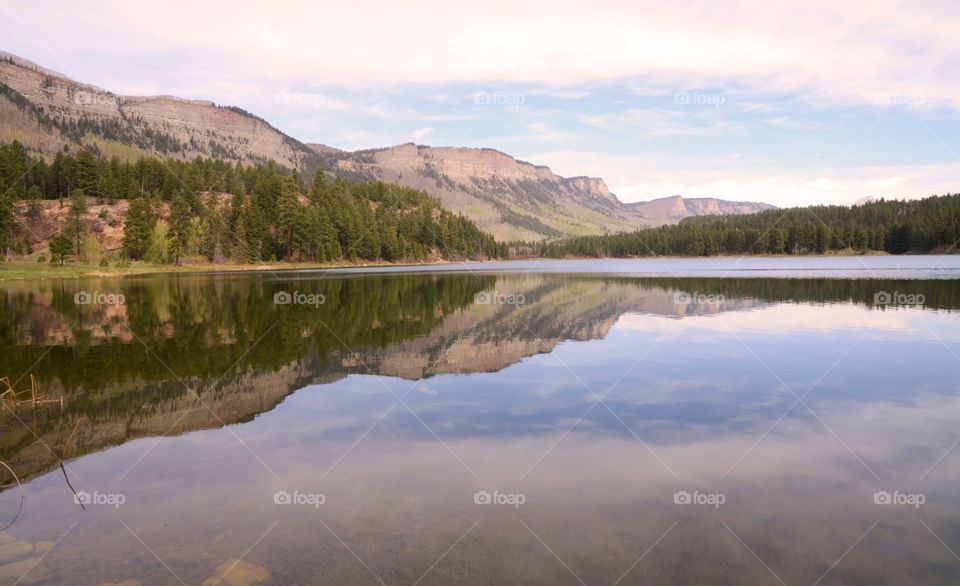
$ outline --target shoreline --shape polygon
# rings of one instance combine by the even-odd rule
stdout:
[[[125,267],[103,267],[94,264],[72,263],[62,266],[26,261],[10,261],[0,262],[0,282],[15,281],[91,278],[110,278],[164,274],[232,273],[353,268],[398,267],[432,266],[466,262],[482,263],[490,261],[452,261],[443,260],[426,262],[396,262],[380,261],[357,263],[346,262],[330,263],[298,262],[288,262],[248,264],[225,263],[221,264],[205,263],[201,264],[163,265],[135,262]]]
[[[943,253],[893,255],[880,251],[872,251],[862,254],[766,255],[724,255],[689,257],[684,256],[642,257],[572,257],[558,258],[528,257],[503,260],[499,259],[479,260],[438,260],[426,262],[390,262],[386,261],[321,263],[309,262],[284,262],[249,264],[237,264],[233,263],[219,264],[207,263],[174,265],[159,265],[137,262],[125,267],[103,267],[91,264],[75,263],[59,266],[22,260],[0,262],[0,282],[89,278],[111,278],[165,274],[231,273],[337,269],[350,269],[400,267],[427,267],[460,264],[485,264],[514,261],[585,261],[634,260],[709,259],[752,258],[761,259],[798,258],[842,258],[858,256],[879,257],[910,256],[939,256]]]

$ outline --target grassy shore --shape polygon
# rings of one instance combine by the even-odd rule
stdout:
[[[0,261],[0,281],[94,277],[113,277],[162,273],[234,272],[243,271],[266,271],[394,266],[415,266],[445,264],[459,261],[431,260],[418,263],[406,262],[394,263],[385,261],[352,263],[347,261],[333,263],[287,262],[248,264],[237,264],[233,263],[217,264],[193,261],[178,266],[140,262],[133,262],[126,266],[113,266],[103,267],[96,264],[73,262],[60,266],[28,260]],[[754,258],[791,258],[859,256],[890,256],[884,251],[868,251],[864,253],[849,251],[840,251],[819,255],[749,255]],[[582,257],[568,257],[567,260],[609,260],[608,258]],[[736,258],[736,255],[730,256],[721,255],[712,257],[659,257],[664,258]],[[530,256],[513,260],[534,260]],[[649,259],[655,257],[633,257],[639,259]],[[952,249],[946,252],[958,252]],[[928,254],[944,254],[929,252]]]
[[[240,271],[257,271],[340,268],[376,266],[409,265],[414,263],[367,262],[359,263],[341,262],[333,263],[289,262],[246,264],[217,264],[207,263],[185,264],[178,266],[140,262],[134,262],[126,266],[113,266],[103,267],[96,264],[73,262],[60,266],[32,261],[13,260],[0,263],[0,282],[14,280],[32,280],[95,277],[112,277],[161,273],[235,272]],[[438,264],[443,261],[419,264]]]

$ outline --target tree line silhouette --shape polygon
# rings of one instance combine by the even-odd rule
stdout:
[[[532,247],[535,254],[547,257],[705,256],[753,254],[821,254],[843,252],[883,251],[894,254],[932,251],[939,248],[954,249],[960,239],[960,193],[908,201],[883,199],[850,207],[836,205],[778,209],[743,215],[705,216],[686,218],[678,224],[616,234],[577,237],[542,243]]]

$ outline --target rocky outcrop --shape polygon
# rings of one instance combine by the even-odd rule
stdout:
[[[666,224],[678,222],[685,218],[695,216],[748,214],[776,208],[770,204],[753,202],[731,201],[713,198],[687,198],[678,195],[642,202],[628,204],[628,206],[650,218],[655,218]]]
[[[185,160],[200,156],[251,163],[273,160],[290,168],[315,169],[320,159],[313,150],[276,129],[265,121],[238,108],[221,106],[209,101],[182,99],[170,96],[122,96],[88,84],[81,83],[10,54],[1,54],[0,62],[0,113],[4,120],[3,141],[18,140],[31,149],[51,156],[69,144],[95,146],[105,153],[136,157],[147,153]]]
[[[337,151],[323,145],[310,145],[335,168],[361,178],[391,181],[424,190],[440,200],[445,207],[469,216],[484,229],[505,240],[538,240],[546,238],[615,232],[675,223],[689,216],[751,213],[774,207],[767,204],[728,201],[712,198],[685,198],[677,196],[629,204],[621,202],[608,188],[603,179],[583,176],[567,178],[555,174],[547,167],[518,160],[497,150],[453,147],[431,147],[409,143],[393,147],[353,152]]]
[[[624,231],[661,223],[622,203],[611,193],[602,179],[587,177],[566,178],[555,174],[548,167],[525,162],[493,149],[421,146],[409,143],[382,149],[336,153],[321,145],[312,145],[339,170],[364,178],[390,181],[421,189],[438,198],[445,207],[468,216],[482,228],[505,240],[537,240],[554,237]]]

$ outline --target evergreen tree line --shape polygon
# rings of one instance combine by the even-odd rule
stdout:
[[[188,162],[143,158],[130,162],[100,157],[90,150],[59,153],[51,163],[33,157],[18,143],[0,146],[0,230],[0,250],[8,250],[17,242],[18,230],[39,219],[39,200],[51,199],[69,202],[66,226],[50,243],[51,260],[62,263],[80,253],[88,228],[85,221],[90,196],[102,202],[129,200],[123,238],[124,257],[163,263],[179,263],[183,257],[204,257],[215,263],[229,258],[239,262],[286,260],[334,261],[341,260],[420,260],[437,256],[447,259],[493,258],[506,256],[508,247],[479,229],[471,220],[441,208],[439,201],[416,189],[380,182],[350,183],[340,178],[330,180],[319,170],[308,185],[298,174],[271,162],[248,166],[199,157]],[[24,199],[26,206],[14,205]]]
[[[548,257],[569,257],[700,256],[755,254],[821,254],[839,252],[883,251],[894,254],[931,251],[940,247],[954,247],[960,239],[960,193],[909,201],[881,200],[856,206],[820,206],[769,210],[747,215],[705,216],[686,218],[678,224],[609,235],[576,237],[532,245],[533,254]]]

